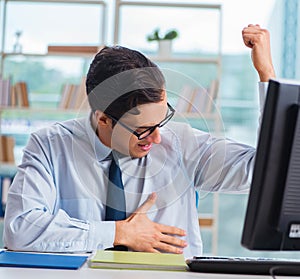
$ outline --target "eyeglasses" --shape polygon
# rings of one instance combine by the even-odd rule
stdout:
[[[156,128],[160,128],[162,127],[169,122],[174,115],[175,113],[175,109],[168,103],[167,102],[168,109],[165,119],[164,119],[159,123],[153,126],[147,128],[141,132],[139,133],[135,130],[132,129],[128,126],[119,120],[118,120],[114,117],[106,113],[110,118],[122,126],[137,137],[140,141],[141,140],[147,137],[152,133],[154,132]]]

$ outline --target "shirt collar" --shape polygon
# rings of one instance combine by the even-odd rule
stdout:
[[[92,122],[92,111],[89,116],[86,119],[85,125],[88,136],[90,142],[95,155],[98,161],[102,161],[105,160],[112,150],[108,147],[103,144],[98,137],[98,136],[96,133],[96,128],[93,127]]]

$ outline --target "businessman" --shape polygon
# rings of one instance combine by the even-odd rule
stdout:
[[[87,76],[86,86],[91,112],[88,117],[61,122],[33,133],[24,151],[23,159],[9,192],[5,216],[4,243],[7,248],[19,250],[54,252],[80,252],[120,247],[132,251],[183,253],[187,257],[202,254],[202,244],[195,201],[195,188],[210,191],[237,192],[247,192],[251,179],[255,154],[255,148],[227,139],[214,137],[210,134],[193,128],[186,124],[170,121],[175,112],[174,108],[168,103],[164,77],[158,66],[139,52],[120,46],[103,48],[95,57],[90,66]],[[254,66],[260,78],[259,90],[263,100],[268,80],[275,77],[271,58],[269,32],[258,25],[249,25],[242,30],[242,37],[245,45],[251,49]]]

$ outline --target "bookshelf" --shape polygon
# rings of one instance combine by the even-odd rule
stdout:
[[[1,44],[0,55],[0,79],[10,79],[10,86],[17,84],[26,84],[27,80],[18,80],[5,66],[5,62],[9,59],[15,59],[20,63],[33,59],[34,63],[42,63],[48,59],[61,59],[61,66],[66,62],[62,59],[68,58],[71,65],[87,65],[90,61],[95,53],[102,47],[106,39],[107,7],[106,1],[96,0],[0,0],[0,22],[1,26],[0,39]],[[89,37],[87,41],[77,36],[66,34],[73,30],[73,24],[78,22],[77,13],[83,16],[90,16],[90,20],[94,15],[97,20],[97,26],[95,26],[93,33],[93,37]],[[18,42],[19,48],[14,47],[18,43],[13,41],[12,34],[14,23],[14,18],[21,9],[23,15],[30,10],[31,22],[35,20],[42,20],[38,29],[34,24],[27,24],[26,17],[21,17],[19,21],[24,25],[18,28],[24,28],[25,43],[21,47],[22,41]],[[34,112],[31,115],[37,116],[38,108],[33,108],[28,101],[28,97],[24,100],[26,104],[12,104],[7,101],[3,102],[0,96],[0,136],[2,132],[1,125],[3,117],[9,115],[15,110],[23,109],[27,107]],[[56,33],[51,34],[42,28],[54,29],[55,26],[60,24],[60,19],[57,14],[58,10],[62,12],[63,16],[65,34],[56,40]],[[57,114],[57,107],[53,106],[52,111],[48,109],[45,112],[41,109],[41,115]],[[42,43],[36,42],[41,33],[37,33],[41,29],[45,34],[46,41]],[[62,109],[71,110],[71,114],[75,115],[72,111],[79,108],[75,107],[69,108],[65,106],[59,108],[59,115],[63,115]],[[61,95],[60,89],[56,89],[52,94]],[[78,88],[82,84],[78,81]],[[26,94],[31,94],[30,89]],[[91,25],[85,25],[89,29]],[[52,83],[58,82],[53,79]],[[47,16],[44,15],[47,9]],[[38,48],[32,46],[36,44]],[[66,110],[66,115],[70,114]],[[71,60],[76,58],[76,61]],[[66,83],[71,83],[67,80]],[[66,15],[68,20],[66,21]]]
[[[73,107],[53,105],[45,107],[40,107],[31,103],[30,98],[33,93],[27,86],[27,81],[25,77],[20,80],[8,71],[6,60],[18,61],[21,65],[23,61],[34,61],[34,63],[44,63],[50,60],[60,60],[62,66],[67,58],[70,62],[73,68],[75,64],[80,67],[89,63],[93,56],[104,44],[106,35],[107,11],[106,1],[96,0],[0,0],[0,22],[1,26],[0,39],[0,78],[9,80],[7,92],[14,94],[18,89],[23,97],[19,102],[14,102],[11,95],[4,100],[4,90],[0,87],[0,128],[1,148],[3,142],[17,143],[23,145],[28,135],[37,127],[22,125],[23,122],[32,123],[39,125],[46,125],[51,122],[85,115],[88,111],[88,107],[76,106],[83,99],[74,100]],[[17,170],[16,166],[17,160],[8,160],[0,155],[0,217],[4,215],[5,198],[8,187]],[[95,14],[98,23],[93,34],[93,38],[80,38],[83,36],[69,36],[73,29],[78,30],[77,25],[72,23],[80,22],[73,12],[92,19]],[[17,28],[14,24],[14,20],[20,10],[25,16],[19,17],[21,24],[18,28],[23,28],[23,45],[15,48],[16,43],[12,37],[12,28]],[[48,31],[54,30],[59,23],[58,12],[64,13],[62,18],[64,23],[60,25],[65,31],[64,36],[57,39],[56,34],[52,35]],[[0,152],[10,150],[9,155],[16,155],[16,148],[10,144],[8,149],[5,144]],[[48,95],[53,94],[59,96],[63,91],[43,94],[46,104]],[[78,81],[79,85],[73,87],[79,92],[82,88],[82,82]],[[3,124],[5,120],[12,124],[7,128],[3,129]],[[43,37],[45,33],[44,43],[39,42],[39,37]],[[37,33],[40,29],[43,33]],[[50,30],[45,29],[47,25]],[[53,84],[57,80],[52,80]],[[22,151],[17,149],[17,153]]]
[[[148,1],[131,1],[115,0],[112,7],[114,7],[113,20],[113,43],[128,46],[140,50],[147,55],[161,67],[167,67],[176,71],[175,64],[179,67],[187,65],[192,65],[197,69],[200,67],[214,66],[214,73],[212,78],[220,82],[221,68],[221,46],[222,34],[221,30],[222,18],[222,6],[218,4],[188,3],[171,1],[163,3]],[[144,49],[135,45],[134,39],[129,42],[123,42],[124,32],[122,28],[123,20],[127,18],[123,16],[123,9],[140,7],[144,13],[149,9],[154,9],[177,10],[178,18],[182,17],[187,14],[192,10],[212,12],[217,15],[217,21],[216,32],[211,32],[216,38],[216,48],[213,55],[206,56],[201,53],[194,53],[192,49],[182,52],[177,51],[176,44],[173,53],[168,56],[158,56],[156,51]],[[105,44],[106,38],[106,34],[109,29],[107,26],[107,6],[110,1],[90,0],[0,0],[2,21],[0,64],[0,75],[4,75],[8,72],[4,62],[10,59],[34,59],[34,61],[43,61],[49,58],[66,59],[81,59],[86,66],[94,53],[77,49],[75,47],[82,46],[82,42],[58,42],[55,37],[51,37],[47,43],[43,48],[38,50],[24,49],[20,52],[12,51],[8,43],[9,34],[8,29],[10,14],[10,5],[27,4],[31,6],[43,4],[56,6],[63,5],[75,5],[97,7],[102,7],[102,14],[97,15],[102,18],[99,22],[99,32],[95,35],[96,41],[83,41],[90,47],[100,47]],[[79,111],[57,107],[53,108],[40,108],[29,106],[28,108],[8,107],[0,107],[0,135],[2,131],[1,126],[1,114],[3,118],[25,117],[27,119],[36,119],[43,120],[47,117],[54,117],[61,118],[76,116]],[[218,113],[219,109],[219,91],[217,91],[216,98],[213,99],[215,106],[213,111],[197,113],[189,112],[181,112],[181,117],[193,122],[198,122],[200,118],[213,123],[213,132],[218,133],[221,129],[221,121]],[[199,218],[211,224],[209,227],[214,234],[217,222],[217,216],[215,212],[208,218]],[[151,28],[155,28],[157,23],[157,18],[152,14]],[[204,41],[206,40],[201,33],[196,32],[195,36]],[[129,35],[137,32],[136,28],[130,29]],[[136,17],[146,15],[147,13],[135,14]],[[180,38],[184,38],[184,34],[180,32]],[[23,35],[28,34],[29,30],[25,30]],[[52,46],[57,46],[56,50],[51,49]],[[209,80],[205,86],[209,86]],[[20,131],[20,133],[26,133],[26,131]],[[216,248],[212,253],[216,254]],[[146,20],[140,21],[144,24]],[[68,48],[57,48],[63,46]],[[1,162],[0,164],[0,175],[1,173]],[[52,20],[54,25],[56,20]],[[141,36],[145,37],[146,33]],[[189,41],[187,44],[192,45]],[[178,89],[174,90],[179,93]],[[174,82],[174,79],[169,82]],[[194,78],[197,80],[198,76]]]
[[[0,18],[2,29],[0,35],[1,48],[0,51],[0,79],[10,79],[11,86],[19,82],[24,82],[24,80],[18,80],[14,73],[5,68],[5,62],[9,59],[14,59],[21,63],[20,61],[28,61],[33,58],[36,63],[52,63],[46,60],[52,59],[63,59],[67,57],[77,59],[77,61],[68,61],[72,68],[80,61],[81,65],[87,65],[95,54],[100,50],[106,40],[107,6],[106,1],[96,0],[0,0]],[[15,32],[15,37],[18,32],[18,37],[13,41],[12,34],[12,30],[15,30],[14,18],[21,10],[23,15],[28,11],[31,18],[31,25],[25,17],[19,17],[19,28],[23,29]],[[93,28],[92,36],[90,36],[86,39],[82,33],[80,36],[76,35],[78,24],[82,25],[86,28]],[[83,17],[87,17],[94,23],[88,24],[80,24],[78,18],[78,14]],[[60,22],[63,22],[64,32],[59,32],[55,27],[61,28]],[[0,106],[11,106],[8,102],[2,102],[0,97]],[[24,42],[20,41],[23,32],[25,35]],[[40,28],[37,28],[35,23],[40,22]],[[61,66],[66,62],[61,60]],[[20,77],[25,79],[25,85],[27,81],[26,77]],[[97,26],[92,25],[97,21]],[[47,9],[47,16],[44,15]],[[53,79],[53,84],[57,81]],[[43,38],[39,40],[39,36]],[[75,33],[70,35],[68,33]]]

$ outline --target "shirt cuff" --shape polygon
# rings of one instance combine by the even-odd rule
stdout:
[[[95,250],[95,249],[99,250],[103,250],[107,248],[112,247],[114,242],[115,236],[115,221],[107,221],[103,222],[99,221],[100,222],[91,222],[90,225],[88,244],[88,250],[91,251]]]

